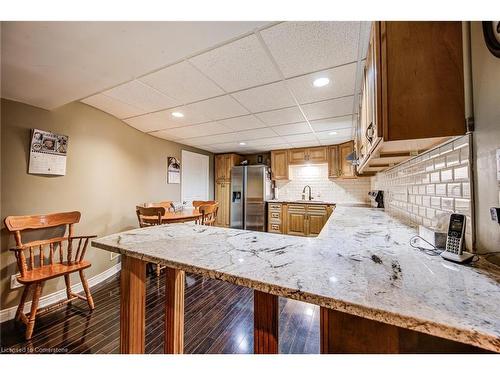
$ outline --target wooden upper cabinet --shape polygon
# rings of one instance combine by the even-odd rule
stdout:
[[[380,35],[373,35],[379,38],[381,55],[382,116],[384,141],[390,141],[463,135],[466,131],[465,124],[465,109],[462,40],[462,22],[409,21],[411,22],[380,22]]]
[[[229,182],[231,179],[231,170],[233,166],[238,165],[241,159],[239,155],[235,154],[221,154],[215,156],[215,178],[216,182],[224,181]]]
[[[301,148],[291,149],[288,151],[289,155],[288,157],[289,161],[289,164],[299,165],[302,164],[317,163],[315,164],[323,163],[327,163],[328,159],[328,152],[327,147],[315,147],[313,148]]]
[[[339,163],[339,156],[338,145],[333,145],[328,147],[328,170],[329,178],[336,178],[340,176]]]
[[[305,164],[307,161],[307,153],[308,149],[306,148],[295,148],[297,149],[292,149],[288,150],[288,154],[289,164]]]
[[[271,162],[272,180],[288,180],[288,150],[272,150],[271,153]]]
[[[328,148],[326,147],[317,147],[313,148],[308,148],[308,162],[313,163],[327,163],[328,159]]]
[[[338,145],[338,148],[340,177],[345,178],[355,178],[356,176],[354,167],[351,162],[347,160],[347,156],[354,151],[354,141],[350,141],[345,143]]]

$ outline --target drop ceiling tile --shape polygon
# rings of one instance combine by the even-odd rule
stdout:
[[[335,143],[335,139],[352,139],[352,128],[347,128],[349,129],[340,129],[332,131],[318,132],[316,134],[317,138],[321,140],[334,140],[329,144],[333,144]],[[337,134],[332,134],[333,132]]]
[[[294,101],[292,96],[288,90],[282,82],[277,82],[275,83],[266,85],[242,91],[232,94],[236,99],[253,113],[288,107],[290,107],[296,104]]]
[[[309,132],[311,133],[308,133],[292,135],[285,136],[283,137],[286,142],[291,143],[307,142],[312,141],[316,141],[317,139],[313,132]]]
[[[220,152],[232,152],[236,151],[240,152],[242,150],[247,150],[248,148],[244,146],[239,145],[239,143],[235,142],[226,142],[222,143],[217,143],[210,146],[215,148]]]
[[[255,114],[255,115],[266,124],[270,126],[286,124],[291,123],[301,122],[305,120],[301,112],[297,106],[271,111],[263,112]]]
[[[345,96],[353,95],[355,91],[355,86],[357,62],[339,67],[302,76],[288,80],[287,83],[299,102],[301,104]],[[322,87],[314,87],[313,83],[315,79],[324,77],[330,79],[330,83]]]
[[[214,145],[220,143],[235,142],[239,141],[238,137],[238,133],[225,133],[223,134],[206,136],[202,137],[197,137],[184,140],[182,141],[187,144],[200,145]]]
[[[347,97],[317,102],[301,106],[305,114],[309,121],[326,118],[343,116],[352,114],[353,108],[353,104],[354,96]]]
[[[360,22],[348,22],[330,21],[328,22],[284,22],[264,30],[260,33],[284,75],[289,77],[324,69],[352,62],[357,60]]]
[[[286,144],[286,141],[281,137],[270,137],[268,138],[264,138],[260,139],[252,140],[248,142],[248,145],[252,147],[261,147],[275,145],[279,145]]]
[[[323,146],[335,145],[346,142],[352,140],[352,136],[342,136],[340,137],[333,137],[326,139],[327,138],[323,139],[320,140],[320,144]]]
[[[157,131],[149,133],[151,135],[158,138],[172,141],[176,142],[180,139],[170,134],[167,130],[163,130],[161,131]]]
[[[347,116],[330,118],[318,120],[310,121],[310,123],[315,132],[328,131],[339,129],[350,128],[353,126],[352,117],[351,115]]]
[[[314,140],[313,140],[311,141],[295,142],[291,143],[291,147],[293,148],[308,147],[314,147],[322,145],[318,141]]]
[[[280,77],[266,53],[255,35],[250,35],[197,56],[189,59],[194,65],[228,92],[239,90],[279,80]]]
[[[230,132],[231,130],[220,124],[216,122],[210,122],[201,124],[188,126],[160,131],[163,134],[170,137],[172,139],[180,139],[191,138],[201,136],[213,135]]]
[[[196,112],[191,108],[179,107],[171,110],[166,110],[135,117],[124,120],[125,122],[141,131],[148,132],[157,130],[161,130],[185,126],[197,123],[210,121],[208,118]],[[172,112],[180,112],[184,114],[184,117],[178,118],[171,116]]]
[[[248,114],[249,112],[230,96],[227,95],[215,98],[214,98],[191,104],[184,107],[195,110],[197,112],[203,114],[211,120],[219,120]]]
[[[220,123],[229,128],[233,131],[238,131],[247,130],[265,127],[266,125],[256,117],[252,115],[243,116],[217,121]]]
[[[300,122],[302,123],[298,123],[282,125],[273,127],[272,128],[276,133],[282,136],[297,134],[301,134],[306,133],[311,131],[310,127],[309,126],[306,122]]]
[[[244,141],[262,138],[274,137],[277,135],[274,131],[269,128],[261,128],[259,129],[255,129],[237,132],[237,140],[240,141]]]
[[[132,116],[138,115],[144,112],[143,110],[115,99],[102,94],[97,94],[82,100],[82,102],[89,105],[99,109],[121,119]]]
[[[224,91],[213,82],[201,73],[189,63],[184,61],[140,78],[141,81],[169,96],[178,100],[183,103],[188,103],[220,95],[224,94]]]
[[[102,92],[106,95],[126,103],[142,109],[143,113],[148,112],[155,111],[176,106],[181,102],[169,97],[161,93],[157,90],[139,81],[135,80],[121,85],[109,90]]]

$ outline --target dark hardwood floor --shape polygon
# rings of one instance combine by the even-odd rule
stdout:
[[[91,289],[97,309],[90,313],[84,301],[79,301],[43,316],[37,320],[33,337],[29,342],[24,341],[24,326],[11,320],[0,325],[0,346],[3,353],[27,352],[46,353],[118,353],[119,343],[119,277],[115,276]],[[186,278],[185,311],[185,353],[253,353],[253,290],[223,282],[189,274]],[[296,301],[280,298],[280,353],[319,353],[319,307]],[[147,282],[146,319],[146,353],[163,353],[163,328],[164,278],[150,275]]]

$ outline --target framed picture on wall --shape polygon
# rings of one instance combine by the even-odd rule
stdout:
[[[180,184],[180,170],[181,166],[179,161],[174,157],[168,157],[167,166],[167,183],[170,184]]]

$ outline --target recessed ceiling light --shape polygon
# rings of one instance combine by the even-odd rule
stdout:
[[[172,112],[171,114],[173,117],[180,118],[184,117],[184,114],[180,112]]]
[[[322,87],[328,85],[330,82],[329,78],[325,77],[320,77],[322,78],[318,78],[313,81],[313,86],[316,87]]]
[[[335,131],[331,131],[333,132],[329,132],[329,135],[335,135],[339,134]]]
[[[244,146],[247,144],[244,142],[239,142],[239,145]]]

